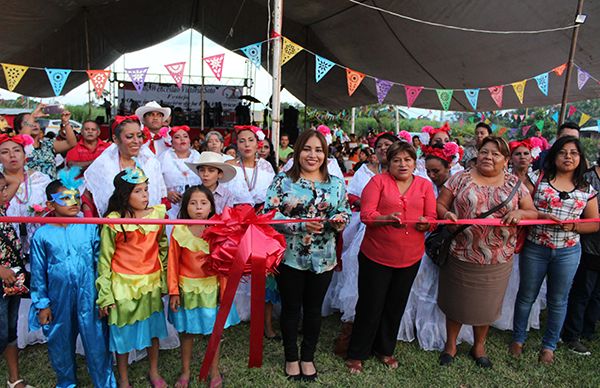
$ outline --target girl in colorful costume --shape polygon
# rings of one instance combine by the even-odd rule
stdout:
[[[174,387],[179,388],[188,388],[190,377],[190,367],[194,336],[199,335],[211,335],[216,318],[219,295],[219,277],[212,269],[208,261],[209,245],[201,236],[205,225],[175,225],[170,241],[168,260],[168,285],[170,300],[169,320],[175,327],[180,334],[181,347],[182,369],[180,377]],[[210,190],[203,186],[192,186],[183,195],[179,219],[200,219],[205,220],[215,215],[215,205],[213,196]],[[218,350],[210,369],[210,387],[221,387],[222,379],[218,367]],[[240,323],[235,307],[230,312],[225,327]]]
[[[98,291],[98,304],[101,316],[108,316],[110,350],[116,352],[120,388],[129,386],[127,362],[129,352],[148,348],[150,366],[148,378],[153,387],[167,387],[158,370],[159,339],[168,336],[161,295],[167,292],[166,282],[167,238],[163,225],[129,225],[109,224],[102,227],[97,285]],[[131,218],[164,219],[166,212],[165,205],[148,206],[148,179],[141,168],[128,168],[117,174],[113,181],[115,190],[108,203],[106,218]]]

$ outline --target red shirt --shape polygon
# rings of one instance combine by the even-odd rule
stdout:
[[[378,216],[401,212],[401,219],[410,220],[415,220],[423,216],[429,219],[436,219],[436,201],[431,182],[423,178],[413,175],[413,181],[403,196],[400,194],[395,180],[390,173],[383,173],[373,177],[363,190],[361,198],[361,221],[365,223],[367,227],[361,247],[363,254],[376,263],[390,267],[403,268],[411,266],[420,260],[424,253],[424,232],[417,231],[414,224],[408,224],[404,229],[372,221]]]
[[[66,163],[73,162],[89,162],[95,160],[104,150],[110,146],[110,144],[100,139],[96,140],[98,141],[96,147],[93,149],[89,149],[86,145],[83,138],[78,141],[75,147],[68,151],[66,158]]]

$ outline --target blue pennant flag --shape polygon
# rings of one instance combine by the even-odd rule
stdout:
[[[553,116],[552,114],[552,118],[557,124],[559,120],[559,114],[558,112],[554,112]]]
[[[249,45],[240,49],[250,60],[257,68],[260,68],[261,64],[261,53],[262,43],[259,43],[255,44]]]
[[[544,73],[535,77],[538,87],[543,94],[547,96],[548,94],[548,73]]]
[[[496,126],[498,125],[493,123],[491,124],[492,132],[495,133],[496,133],[496,130],[498,126]]]
[[[475,111],[477,110],[477,105],[478,99],[479,89],[465,89],[464,92],[469,102]]]
[[[597,120],[597,131],[600,132],[600,120]]]
[[[322,57],[318,55],[315,55],[315,80],[317,84],[329,71],[334,65],[334,63],[325,58]]]
[[[57,69],[45,68],[48,77],[56,97],[60,95],[69,75],[72,70],[66,69]]]

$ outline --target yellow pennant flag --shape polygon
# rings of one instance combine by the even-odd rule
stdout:
[[[296,55],[296,54],[304,49],[300,46],[296,44],[288,39],[284,37],[283,38],[282,50],[281,59],[281,65],[283,65]]]
[[[513,88],[521,104],[523,103],[523,100],[525,87],[527,80],[522,80],[524,81],[516,82],[512,83]]]
[[[26,66],[9,64],[2,63],[2,65],[4,72],[8,89],[12,92],[16,87],[29,67]]]
[[[579,125],[580,127],[584,125],[591,117],[590,115],[583,113],[582,114],[579,123]]]

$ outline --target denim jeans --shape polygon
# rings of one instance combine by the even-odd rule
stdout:
[[[0,354],[2,354],[8,345],[9,345],[16,341],[17,337],[17,324],[20,301],[21,297],[19,296],[12,296],[4,297],[0,296]]]
[[[542,348],[555,351],[566,315],[569,292],[580,260],[581,252],[581,246],[578,244],[572,247],[553,249],[527,241],[520,256],[520,284],[515,305],[513,329],[513,341],[523,344],[527,336],[527,324],[531,308],[537,297],[543,280],[547,275],[547,304],[548,310],[547,323],[542,342]]]

